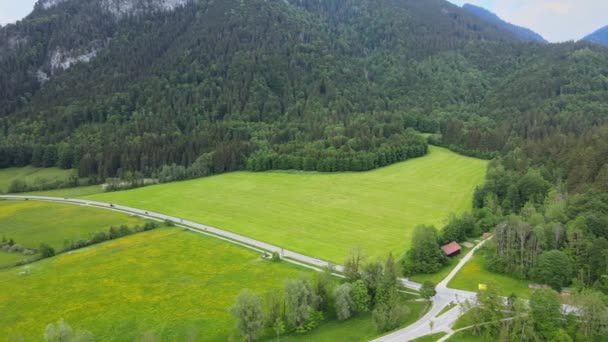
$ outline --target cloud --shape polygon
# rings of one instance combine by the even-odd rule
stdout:
[[[608,24],[608,1],[604,0],[449,0],[460,5],[467,2],[488,8],[505,20],[514,24],[530,28],[544,36],[548,40],[554,42],[577,40]]]

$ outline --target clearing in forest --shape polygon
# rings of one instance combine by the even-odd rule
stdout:
[[[487,161],[462,156],[445,149],[431,146],[429,155],[368,172],[349,173],[266,172],[262,173],[238,172],[199,179],[147,187],[134,190],[94,195],[85,198],[129,206],[189,219],[334,262],[342,263],[352,248],[359,246],[371,257],[380,257],[392,252],[400,254],[409,246],[412,229],[420,224],[442,225],[450,213],[459,213],[470,209],[474,190],[484,179]]]

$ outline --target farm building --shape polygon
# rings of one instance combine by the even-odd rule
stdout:
[[[456,242],[454,241],[442,247],[443,252],[449,257],[454,256],[459,254],[461,250],[461,246]]]

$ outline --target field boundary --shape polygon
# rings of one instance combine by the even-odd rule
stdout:
[[[337,272],[332,272],[334,276],[342,277],[343,267],[323,260],[311,257],[244,236],[184,219],[144,210],[110,203],[78,199],[40,196],[10,195],[0,195],[0,199],[13,200],[51,202],[93,207],[108,210],[129,214],[161,222],[166,221],[170,221],[177,227],[183,228],[196,233],[202,234],[250,249],[260,253],[266,256],[270,253],[279,253],[281,260],[303,267],[311,269],[319,272],[323,272],[328,268]]]

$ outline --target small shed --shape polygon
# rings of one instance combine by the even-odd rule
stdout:
[[[485,233],[483,233],[482,238],[486,239],[491,237],[492,235],[491,233],[487,232]]]
[[[443,252],[449,257],[451,257],[457,255],[461,252],[461,246],[455,241],[452,242],[442,247]]]

